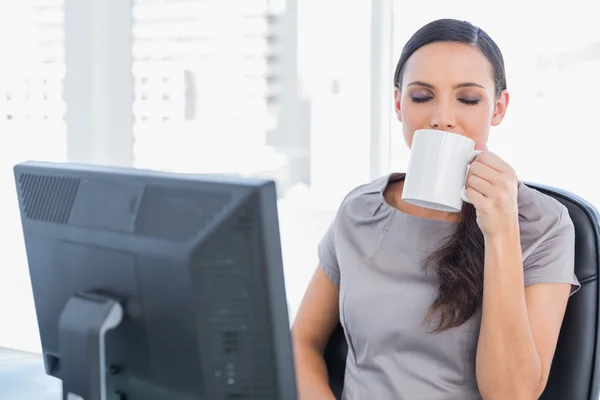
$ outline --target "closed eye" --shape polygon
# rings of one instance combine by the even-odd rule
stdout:
[[[433,98],[431,97],[411,97],[411,100],[415,103],[424,103],[429,101]]]
[[[469,105],[475,105],[479,104],[480,100],[476,99],[458,99],[463,103]]]

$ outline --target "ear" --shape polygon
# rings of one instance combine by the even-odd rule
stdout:
[[[396,87],[394,90],[394,100],[395,110],[397,117],[397,118],[401,123],[402,121],[401,106],[401,98],[402,94],[400,90]]]
[[[509,102],[510,97],[508,92],[505,89],[500,95],[496,103],[491,123],[492,126],[497,126],[501,123],[505,116]]]

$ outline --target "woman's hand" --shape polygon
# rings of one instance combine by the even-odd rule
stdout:
[[[495,154],[488,151],[484,143],[480,143],[475,147],[484,151],[471,164],[466,186],[467,196],[474,206],[476,210],[478,225],[486,238],[494,238],[500,235],[511,234],[518,230],[518,209],[517,198],[518,180],[515,172],[512,167]]]

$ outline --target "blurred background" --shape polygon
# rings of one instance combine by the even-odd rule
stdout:
[[[600,207],[598,152],[600,96],[600,31],[593,2],[578,0],[551,3],[543,1],[489,3],[461,0],[430,0],[426,2],[403,0],[0,0],[0,224],[2,261],[0,265],[0,346],[35,352],[41,352],[11,166],[27,159],[105,164],[181,172],[224,173],[276,180],[289,312],[292,320],[307,284],[317,264],[317,244],[345,193],[354,187],[392,171],[404,171],[409,156],[392,109],[392,74],[404,43],[423,24],[441,17],[466,19],[486,30],[504,51],[511,102],[505,122],[493,130],[489,147],[512,165],[521,179],[568,189]]]

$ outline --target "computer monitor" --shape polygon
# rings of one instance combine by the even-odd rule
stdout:
[[[105,400],[114,398],[132,400],[294,400],[296,392],[280,243],[275,184],[270,181],[212,175],[182,174],[64,163],[24,162],[14,167],[25,244],[46,371],[63,381],[63,399]]]

